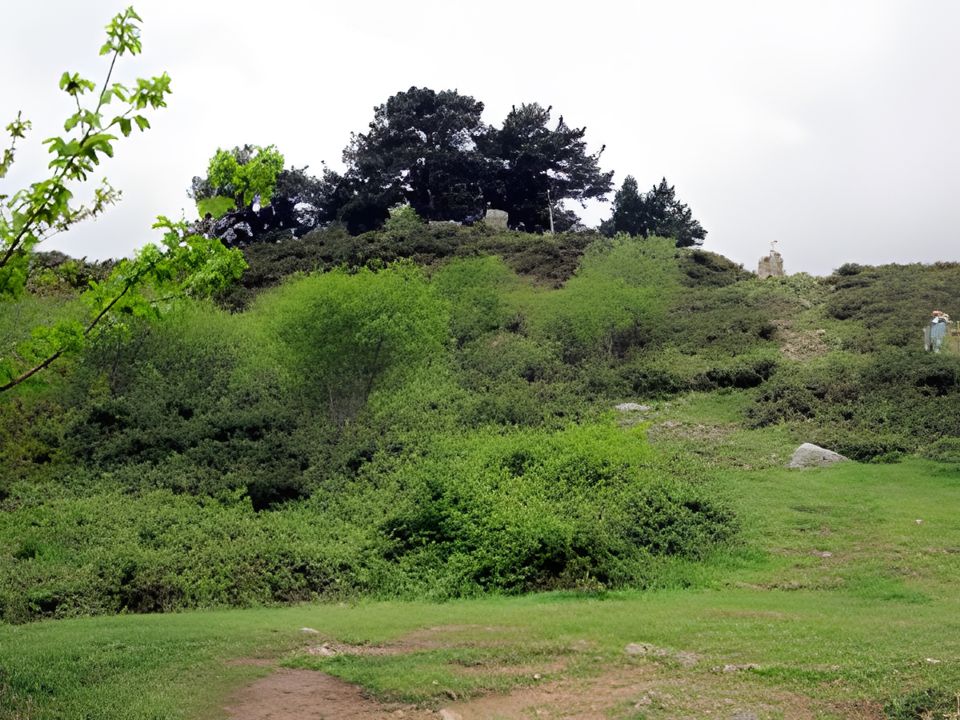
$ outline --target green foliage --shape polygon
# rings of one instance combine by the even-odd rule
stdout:
[[[481,118],[483,103],[454,91],[412,87],[389,98],[383,105],[377,106],[367,132],[353,134],[343,156],[348,168],[343,177],[329,178],[337,188],[328,196],[336,209],[336,215],[354,234],[377,229],[386,218],[386,209],[399,202],[408,202],[420,216],[429,220],[478,220],[489,205],[509,212],[511,226],[529,230],[553,228],[549,221],[551,209],[557,230],[567,230],[576,223],[576,214],[561,207],[564,198],[582,202],[591,198],[602,198],[610,189],[612,173],[599,170],[599,154],[587,153],[584,128],[570,128],[561,116],[554,126],[551,122],[551,110],[534,103],[514,107],[499,128],[485,126]]]
[[[628,348],[642,346],[650,342],[656,332],[666,321],[666,315],[679,284],[675,266],[668,261],[670,250],[666,242],[654,242],[648,247],[623,237],[612,241],[599,242],[589,249],[578,273],[559,291],[520,294],[516,300],[525,323],[532,334],[545,336],[561,344],[564,359],[573,363],[594,354],[609,358],[624,354]]]
[[[95,83],[65,71],[60,81],[60,89],[75,98],[77,110],[64,124],[65,131],[75,135],[44,140],[54,158],[50,162],[51,176],[9,196],[0,194],[0,303],[17,297],[26,285],[35,246],[45,238],[69,228],[75,222],[99,215],[118,195],[105,181],[89,207],[71,207],[72,192],[67,185],[84,181],[103,157],[113,157],[114,129],[128,137],[134,122],[142,132],[150,123],[138,111],[165,107],[171,79],[165,74],[150,80],[138,79],[135,90],[111,80],[116,60],[123,55],[140,53],[139,16],[130,7],[107,25],[107,42],[101,47],[101,55],[111,55],[110,69],[93,108],[83,108],[79,97],[96,89]],[[34,376],[62,356],[74,354],[107,323],[119,323],[122,315],[157,315],[171,300],[184,295],[197,296],[216,292],[238,277],[246,265],[238,252],[226,250],[218,241],[185,234],[185,225],[160,217],[154,227],[164,230],[162,245],[144,245],[133,258],[116,262],[107,278],[92,281],[79,298],[88,311],[83,319],[71,318],[32,327],[28,336],[0,358],[0,392],[5,392]],[[104,107],[116,98],[126,109],[111,119],[104,115]],[[14,141],[23,137],[27,125],[19,119],[7,127]],[[13,157],[13,150],[3,158],[4,175]]]
[[[645,467],[651,457],[641,436],[603,425],[587,425],[553,433],[545,431],[478,435],[473,440],[438,443],[430,457],[397,466],[395,476],[412,491],[390,512],[382,527],[394,545],[389,552],[419,585],[426,567],[441,574],[429,584],[440,594],[461,594],[477,588],[519,591],[549,587],[600,587],[642,583],[650,570],[650,557],[661,555],[696,557],[732,537],[733,516],[679,476]]]
[[[383,229],[388,238],[395,239],[400,239],[420,228],[425,223],[415,209],[410,204],[401,204],[393,207],[389,211],[389,216],[384,224]]]
[[[407,373],[441,353],[447,338],[449,320],[446,307],[439,301],[420,270],[410,263],[397,263],[377,272],[365,268],[354,274],[337,271],[292,281],[259,300],[255,311],[267,315],[270,331],[282,347],[282,355],[305,402],[314,409],[323,408],[330,419],[339,424],[349,421],[362,409],[371,393],[382,385],[399,383]]]
[[[266,147],[248,146],[231,150],[218,149],[209,162],[207,174],[207,181],[211,189],[208,197],[214,198],[221,196],[233,198],[237,210],[249,206],[258,195],[263,206],[269,204],[275,188],[278,176],[283,169],[284,156],[272,145]],[[199,202],[205,197],[196,196],[199,211]],[[221,208],[223,204],[218,204],[217,209]],[[201,210],[200,215],[204,216],[205,212]]]
[[[795,367],[793,373],[778,375],[759,395],[757,405],[748,412],[752,422],[759,427],[786,420],[799,423],[809,428],[811,440],[859,460],[893,459],[951,435],[960,417],[960,358],[892,349],[877,355],[863,358],[835,353],[816,363]]]
[[[948,718],[955,713],[957,698],[956,694],[948,692],[941,688],[927,687],[909,692],[895,698],[885,704],[883,709],[885,717],[889,720],[921,720],[938,716]]]
[[[519,285],[515,275],[500,258],[490,256],[457,260],[446,264],[433,275],[432,282],[442,297],[450,302],[452,331],[458,343],[462,344],[477,338],[506,324],[510,320],[511,309],[505,298],[506,293]]]
[[[349,224],[368,230],[376,226],[379,213],[400,202],[409,203],[419,216],[431,220],[462,220],[468,215],[482,212],[485,159],[477,149],[476,142],[485,129],[481,119],[483,104],[454,90],[436,92],[428,88],[411,87],[388,98],[385,103],[376,107],[367,132],[354,134],[343,154],[348,167],[344,183],[354,197],[341,213],[341,218]]]
[[[610,219],[604,222],[601,229],[607,235],[622,233],[647,237],[652,235],[675,238],[677,247],[685,247],[702,244],[707,233],[698,221],[693,219],[691,210],[676,198],[674,187],[669,185],[665,178],[648,192],[640,195],[636,180],[631,176],[627,176],[621,189],[616,193],[613,203],[613,213]]]
[[[62,395],[72,414],[65,422],[68,437],[60,444],[65,453],[89,468],[109,472],[120,485],[136,489],[169,488],[180,492],[221,497],[241,487],[259,508],[306,493],[300,484],[300,471],[305,459],[290,435],[294,425],[280,389],[281,377],[252,350],[257,344],[256,336],[239,319],[214,311],[202,304],[180,306],[160,322],[132,324],[125,333],[106,333],[85,352],[72,377],[72,388]]]
[[[922,455],[927,458],[940,462],[956,464],[960,464],[960,438],[956,437],[943,437],[931,443],[922,449]]]
[[[75,100],[77,111],[69,116],[64,124],[64,130],[72,135],[51,137],[43,141],[52,157],[49,164],[51,176],[10,194],[0,192],[0,300],[19,295],[26,284],[31,254],[38,243],[82,220],[99,215],[108,206],[116,201],[118,193],[105,182],[94,191],[94,201],[88,206],[71,206],[73,197],[72,184],[86,180],[103,158],[113,156],[117,132],[128,137],[135,122],[141,132],[150,126],[140,110],[164,108],[171,80],[166,74],[150,79],[137,79],[135,89],[111,80],[116,59],[126,54],[135,55],[141,51],[139,17],[131,8],[115,16],[107,28],[107,41],[101,49],[101,55],[110,55],[110,71],[91,107],[81,106],[81,96],[96,90],[96,84],[75,73],[63,72],[59,88]],[[14,159],[15,143],[25,137],[31,125],[19,115],[6,129],[11,138],[11,146],[3,155],[0,178],[5,176]],[[120,113],[112,117],[105,114],[105,108],[114,99],[124,105]]]
[[[95,491],[82,498],[53,499],[6,519],[0,531],[5,546],[13,548],[13,556],[3,559],[4,590],[0,591],[0,614],[6,622],[19,622],[36,617],[67,617],[87,613],[152,612],[225,604],[246,605],[274,600],[305,600],[320,592],[334,596],[351,591],[349,583],[360,578],[342,573],[346,565],[363,563],[362,543],[352,541],[355,533],[331,516],[321,529],[304,509],[259,517],[247,502],[205,499],[159,490],[133,495]]]
[[[227,213],[237,209],[236,202],[233,198],[219,195],[208,198],[204,198],[197,200],[197,208],[199,216],[203,218],[209,215],[215,219],[218,219]]]
[[[957,281],[959,264],[955,263],[938,263],[931,265],[891,265],[872,267],[846,264],[825,280],[833,290],[826,300],[825,310],[830,317],[842,321],[840,328],[846,348],[858,352],[873,352],[890,345],[902,347],[922,348],[922,329],[929,322],[931,310],[940,309],[953,314],[960,303],[960,292]]]
[[[219,240],[186,234],[185,223],[175,223],[161,216],[154,227],[164,231],[161,245],[148,244],[138,250],[133,259],[122,259],[113,266],[109,275],[103,281],[90,281],[89,286],[79,297],[87,311],[82,321],[73,318],[32,327],[29,338],[17,344],[9,355],[0,359],[0,392],[8,390],[28,379],[62,356],[74,354],[107,325],[122,326],[125,317],[158,318],[177,298],[207,296],[222,289],[240,276],[245,266],[242,256],[238,251],[225,249]]]
[[[491,167],[490,178],[484,188],[484,197],[493,207],[507,210],[512,227],[520,227],[530,231],[551,229],[567,230],[577,222],[576,214],[563,210],[561,203],[566,199],[582,203],[591,198],[604,198],[611,189],[613,172],[602,172],[599,162],[603,149],[593,155],[588,152],[585,138],[586,128],[570,127],[561,115],[554,126],[550,128],[552,106],[545,108],[537,103],[522,103],[519,107],[513,106],[500,127],[492,130],[479,138],[481,153],[488,158]]]
[[[696,466],[656,460],[640,434],[604,424],[569,428],[562,431],[482,432],[465,439],[457,433],[439,433],[427,444],[402,453],[381,449],[353,480],[323,484],[309,501],[258,514],[240,492],[222,491],[217,498],[190,495],[170,481],[177,491],[147,488],[150,479],[132,477],[137,466],[121,467],[97,480],[73,474],[74,492],[42,492],[34,499],[22,483],[9,499],[22,507],[0,518],[0,541],[12,554],[0,557],[0,616],[6,621],[124,611],[166,611],[189,607],[283,601],[354,594],[460,596],[487,590],[517,591],[555,587],[618,587],[656,582],[658,558],[700,559],[734,536],[734,515],[698,483]],[[166,463],[139,472],[186,474],[187,467]]]
[[[226,306],[237,309],[245,307],[260,290],[278,284],[289,274],[331,269],[344,266],[352,268],[391,262],[401,258],[409,258],[420,264],[428,265],[447,258],[481,255],[497,255],[516,272],[552,286],[559,286],[574,273],[587,246],[598,238],[594,233],[558,233],[554,235],[531,235],[514,232],[494,233],[481,226],[464,227],[453,224],[430,225],[419,223],[406,228],[402,234],[389,235],[381,230],[352,237],[343,226],[336,225],[312,231],[302,238],[290,238],[278,243],[257,243],[245,245],[242,249],[249,266],[239,283],[221,298]]]

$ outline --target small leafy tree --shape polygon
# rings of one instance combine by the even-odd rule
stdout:
[[[399,204],[389,209],[389,216],[384,224],[383,229],[388,236],[393,239],[399,239],[407,236],[424,226],[424,222],[415,209],[409,204]]]
[[[210,211],[215,217],[229,210],[240,210],[251,205],[258,196],[262,205],[268,205],[274,193],[278,177],[283,170],[284,156],[272,145],[266,146],[245,145],[231,150],[218,149],[209,162],[206,178],[194,177],[190,195],[197,201],[201,217]]]
[[[74,185],[88,180],[103,158],[113,156],[117,133],[127,137],[135,126],[142,132],[151,126],[142,110],[163,108],[171,88],[167,73],[148,79],[138,78],[134,87],[112,81],[116,62],[121,56],[141,53],[140,18],[132,7],[115,16],[106,27],[107,38],[99,53],[111,57],[108,72],[98,94],[96,84],[75,73],[64,72],[58,86],[75,100],[76,110],[64,121],[65,136],[55,136],[44,141],[53,157],[49,164],[51,175],[11,194],[0,193],[0,303],[11,303],[24,292],[37,245],[80,221],[99,215],[120,196],[105,179],[89,205],[72,205]],[[133,258],[119,261],[106,279],[94,283],[80,296],[87,313],[85,319],[72,319],[28,329],[20,335],[27,337],[11,348],[0,348],[0,392],[7,391],[36,374],[64,355],[78,350],[86,340],[108,321],[119,321],[120,313],[139,315],[155,314],[177,296],[206,294],[237,278],[245,265],[239,252],[226,250],[218,241],[187,234],[184,225],[161,217],[155,226],[165,231],[161,245],[145,245]],[[12,141],[0,160],[0,178],[4,178],[14,160],[17,141],[24,139],[31,123],[19,116],[6,128]],[[121,104],[120,112],[111,117],[105,110],[114,100]],[[85,108],[82,96],[92,92],[97,101]]]
[[[352,274],[342,270],[297,279],[262,297],[254,309],[266,317],[266,324],[283,349],[283,357],[297,386],[297,392],[306,405],[325,410],[333,424],[342,425],[353,419],[362,410],[371,394],[380,388],[399,384],[415,369],[441,353],[448,335],[449,310],[426,280],[421,270],[410,262],[398,262],[379,271],[364,269]]]

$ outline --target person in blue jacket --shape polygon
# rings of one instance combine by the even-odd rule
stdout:
[[[940,352],[947,333],[947,329],[949,321],[948,315],[939,310],[932,311],[932,318],[930,324],[930,341],[933,352],[938,353]]]

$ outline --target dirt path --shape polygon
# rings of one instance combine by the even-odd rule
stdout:
[[[588,677],[563,677],[563,663],[548,672],[556,678],[519,687],[508,693],[487,695],[463,700],[436,700],[432,708],[376,701],[358,687],[319,671],[280,668],[232,695],[225,709],[230,720],[494,720],[560,720],[589,720],[703,718],[722,720],[810,720],[825,717],[877,720],[883,717],[881,707],[870,703],[830,703],[772,687],[743,672],[714,672],[697,666],[696,654],[673,653],[671,657],[692,660],[688,663],[626,660]],[[331,642],[306,648],[305,653],[316,654],[394,655],[421,649],[463,645],[453,638],[458,627],[452,626],[422,630],[388,646],[348,646]],[[497,628],[485,628],[495,635]]]
[[[331,676],[312,670],[280,669],[244,688],[231,698],[226,710],[231,720],[395,720],[399,718],[414,720],[439,717],[435,712],[407,706],[384,704],[367,698],[359,688]]]
[[[716,718],[726,720],[764,720],[769,717],[790,720],[813,720],[829,710],[829,716],[867,720],[883,718],[879,707],[863,704],[825,706],[802,696],[761,687],[745,687],[742,683],[705,681],[701,678],[665,678],[652,666],[616,670],[592,679],[568,679],[517,689],[510,693],[488,695],[461,702],[451,702],[436,710],[408,705],[382,703],[366,696],[360,688],[318,671],[281,669],[253,683],[235,694],[226,708],[230,720],[492,720],[528,720],[535,717],[550,720],[609,720],[613,718]]]

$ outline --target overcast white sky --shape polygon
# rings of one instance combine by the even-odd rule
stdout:
[[[757,260],[777,239],[788,270],[825,274],[846,261],[869,263],[960,260],[957,201],[960,194],[960,3],[953,0],[643,0],[442,2],[429,0],[336,2],[136,0],[135,7],[143,19],[143,55],[119,64],[119,80],[168,71],[173,81],[169,107],[151,116],[153,130],[121,142],[103,173],[125,194],[122,202],[97,222],[79,226],[55,241],[58,249],[95,258],[123,255],[152,238],[149,227],[155,214],[194,216],[186,190],[218,146],[276,143],[290,164],[320,169],[321,160],[336,168],[351,131],[365,131],[376,105],[411,85],[458,90],[486,103],[485,121],[499,124],[514,103],[538,101],[586,131],[592,150],[606,144],[601,166],[616,171],[615,184],[631,173],[645,189],[665,175],[709,232],[705,246],[755,270]],[[1,193],[42,176],[45,159],[38,141],[57,132],[72,106],[56,86],[60,74],[69,68],[99,81],[107,70],[98,53],[105,23],[124,5],[102,0],[1,0],[4,39],[0,49],[0,119],[5,125],[21,108],[35,127]],[[609,214],[608,203],[582,213],[591,226]]]

